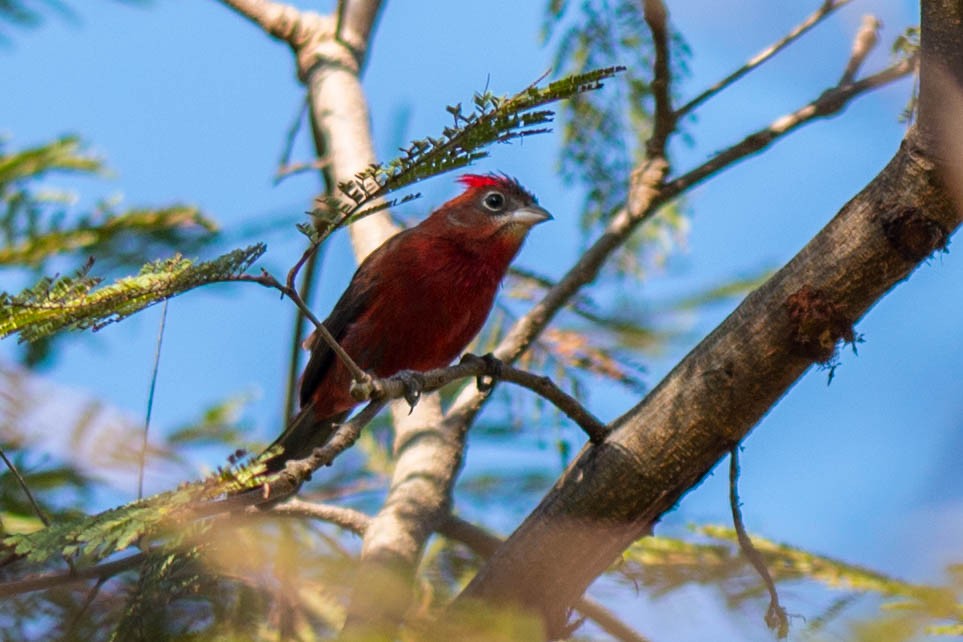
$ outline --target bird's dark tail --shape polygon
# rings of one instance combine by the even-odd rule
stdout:
[[[342,413],[332,417],[318,418],[311,404],[307,404],[291,420],[282,434],[269,446],[268,450],[281,450],[265,461],[266,473],[273,473],[283,469],[286,461],[293,459],[301,459],[309,456],[315,448],[323,446],[331,439],[339,423],[344,420],[348,413]]]

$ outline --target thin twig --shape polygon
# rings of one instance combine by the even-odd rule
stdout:
[[[291,338],[288,373],[286,378],[285,395],[282,417],[284,423],[295,413],[298,396],[298,382],[300,370],[300,357],[303,350],[302,341],[305,330],[306,317],[299,309],[296,314],[293,332]],[[300,296],[305,305],[310,308],[319,265],[323,259],[324,245],[309,259],[300,290]]]
[[[156,344],[148,395],[145,421],[139,458],[138,475],[138,487],[137,496],[139,500],[143,497],[144,475],[146,464],[149,436],[149,432],[156,385],[159,369],[159,364],[166,322],[169,299],[165,299],[163,303]]]
[[[49,527],[50,523],[48,518],[41,508],[27,484],[25,479],[15,465],[7,456],[3,449],[0,447],[0,456],[7,467],[14,476],[18,484],[25,494],[32,508],[45,527]]]
[[[252,282],[277,290],[290,299],[314,326],[317,334],[332,350],[346,366],[356,382],[363,383],[370,381],[371,377],[361,369],[340,345],[332,334],[314,314],[301,297],[293,284],[296,273],[292,271],[289,275],[288,284],[283,284],[267,271],[262,269],[261,275],[242,274],[231,278],[230,280]],[[315,252],[320,245],[313,242],[295,266],[298,270]]]
[[[386,405],[386,400],[373,400],[349,421],[339,425],[332,437],[324,446],[315,449],[308,457],[298,460],[288,460],[285,465],[285,469],[278,474],[276,481],[262,485],[264,501],[271,501],[291,494],[319,468],[331,464],[338,455],[352,446],[360,436],[362,430],[378,413]]]
[[[794,28],[781,39],[755,55],[744,65],[699,94],[677,110],[674,116],[678,119],[689,113],[708,99],[723,90],[749,72],[771,58],[782,49],[812,28],[841,6],[847,4],[852,0],[826,0],[819,9]]]
[[[279,184],[282,179],[292,173],[290,161],[295,143],[299,132],[308,110],[308,102],[306,96],[301,102],[297,113],[286,132],[285,139],[274,180],[275,185]]]
[[[806,105],[773,121],[770,125],[751,134],[685,174],[666,183],[655,202],[659,206],[737,161],[760,151],[793,130],[813,120],[838,113],[852,100],[862,93],[878,88],[912,73],[916,67],[917,60],[913,58],[903,60],[877,73],[849,84],[828,89]]]
[[[738,458],[739,445],[737,443],[730,451],[729,492],[733,522],[740,548],[742,552],[759,574],[765,585],[770,596],[770,603],[764,619],[770,629],[777,632],[778,638],[783,639],[788,635],[789,625],[788,615],[780,603],[775,585],[762,556],[753,544],[745,528],[743,520],[738,492],[738,481],[740,474]]]
[[[67,629],[64,639],[77,639],[75,632],[81,621],[81,620],[96,598],[105,582],[107,581],[108,577],[100,577],[90,589],[80,609],[75,613],[70,625]]]
[[[310,161],[297,162],[292,164],[279,166],[276,172],[274,180],[275,185],[280,184],[283,180],[292,176],[304,173],[325,170],[330,166],[330,160],[322,158],[318,158]]]

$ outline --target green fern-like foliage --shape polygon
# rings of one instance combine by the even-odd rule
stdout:
[[[78,207],[76,194],[56,188],[56,179],[68,175],[102,179],[108,172],[102,160],[89,152],[77,137],[66,136],[55,140],[23,149],[10,150],[0,139],[0,268],[10,268],[19,279],[38,278],[53,271],[69,272],[95,256],[101,274],[128,272],[139,269],[145,262],[178,253],[187,254],[198,253],[217,238],[217,224],[194,207],[180,204],[158,208],[121,208],[116,199],[103,200],[90,208]],[[48,361],[52,353],[53,335],[28,342],[22,352],[24,362],[32,366]]]
[[[439,136],[415,140],[395,159],[379,165],[373,165],[338,186],[344,198],[329,198],[322,201],[313,213],[320,222],[322,236],[339,227],[404,200],[376,203],[378,199],[426,178],[466,166],[488,155],[484,147],[548,131],[554,116],[554,111],[540,108],[548,104],[600,89],[603,81],[623,71],[622,67],[611,65],[570,75],[541,87],[533,85],[511,96],[498,96],[488,91],[474,95],[472,108],[467,109],[460,103],[446,108],[452,119],[452,124],[444,128]]]
[[[3,232],[7,242],[0,250],[0,266],[20,266],[37,267],[56,255],[85,253],[107,257],[107,262],[127,265],[157,253],[164,247],[190,248],[216,231],[217,227],[195,207],[179,205],[156,209],[137,208],[118,213],[112,211],[111,204],[102,204],[94,215],[84,216],[69,225],[63,225],[60,218],[53,219],[43,230],[36,226],[21,233],[11,227],[16,223],[10,218],[4,220]]]
[[[196,251],[212,240],[217,229],[216,223],[192,206],[180,205],[158,208],[136,208],[121,210],[110,200],[100,201],[92,211],[74,211],[73,202],[76,198],[73,194],[53,188],[40,180],[67,174],[94,177],[106,175],[106,168],[100,159],[88,153],[78,138],[68,135],[45,144],[8,152],[0,142],[0,266],[42,269],[48,260],[56,256],[76,258],[95,255],[102,265],[127,268],[175,250],[185,253]]]
[[[44,277],[40,282],[17,295],[0,294],[0,338],[19,333],[21,340],[34,341],[64,330],[97,329],[122,319],[158,302],[203,285],[234,280],[248,269],[266,250],[261,243],[235,250],[210,261],[198,262],[178,256],[145,265],[137,275],[118,279],[114,283],[98,288],[102,280],[89,275],[91,262],[72,276]]]
[[[3,532],[4,537],[0,541],[0,549],[33,563],[44,564],[62,558],[69,558],[83,565],[91,564],[152,538],[155,545],[163,544],[162,548],[175,548],[196,537],[205,524],[195,521],[205,516],[202,508],[204,504],[228,491],[248,485],[261,468],[239,466],[218,471],[199,482],[188,484],[174,490],[161,493],[92,515],[77,515],[59,520],[43,528],[21,532]]]

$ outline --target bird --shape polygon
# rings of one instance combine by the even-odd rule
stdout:
[[[461,194],[443,204],[418,224],[389,238],[362,262],[323,325],[361,369],[382,379],[404,371],[424,371],[446,366],[458,356],[481,329],[492,308],[498,287],[532,227],[553,218],[517,180],[502,173],[462,175],[458,180],[464,188]],[[287,460],[304,458],[327,442],[358,402],[349,394],[353,375],[315,330],[304,343],[311,353],[301,378],[299,393],[300,409],[266,452],[275,451],[263,461],[267,474],[281,471]]]

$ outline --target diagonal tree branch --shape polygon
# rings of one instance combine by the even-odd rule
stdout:
[[[564,629],[567,608],[626,545],[644,534],[739,441],[813,362],[831,362],[838,340],[853,341],[852,324],[933,252],[944,248],[952,231],[963,221],[963,209],[954,198],[963,175],[958,158],[963,158],[963,137],[952,135],[950,114],[963,103],[963,32],[954,26],[963,21],[963,7],[951,0],[923,0],[921,108],[925,98],[933,112],[920,111],[919,125],[910,131],[893,159],[794,259],[751,295],[639,404],[614,423],[615,430],[603,446],[585,448],[549,494],[474,579],[458,601],[474,599],[513,604],[540,614],[552,634]]]
[[[629,203],[615,214],[604,232],[579,258],[572,268],[523,316],[511,328],[494,352],[499,359],[510,363],[523,353],[554,317],[582,288],[595,280],[605,263],[626,241],[639,225],[653,216],[663,204],[683,194],[694,186],[746,157],[762,151],[792,131],[817,119],[838,114],[851,101],[866,92],[908,75],[915,69],[915,60],[906,60],[852,84],[827,90],[814,100],[721,152],[701,165],[672,180],[662,183],[668,166],[662,161],[647,161],[633,172]],[[463,432],[487,399],[487,395],[469,387],[457,399],[447,419],[451,430]]]
[[[594,281],[605,263],[641,223],[653,216],[664,203],[680,195],[698,183],[752,154],[759,152],[793,130],[818,118],[838,113],[850,101],[862,93],[909,74],[914,68],[913,61],[903,61],[879,73],[847,86],[828,90],[815,100],[729,148],[698,167],[667,183],[662,184],[668,167],[664,160],[657,158],[642,165],[633,173],[629,204],[615,215],[603,234],[579,259],[576,263],[509,331],[494,352],[497,357],[510,363],[521,355],[561,309],[586,285]],[[487,394],[469,386],[458,397],[446,417],[446,430],[463,441],[469,426],[487,398]],[[460,466],[460,459],[452,466],[452,475]]]

